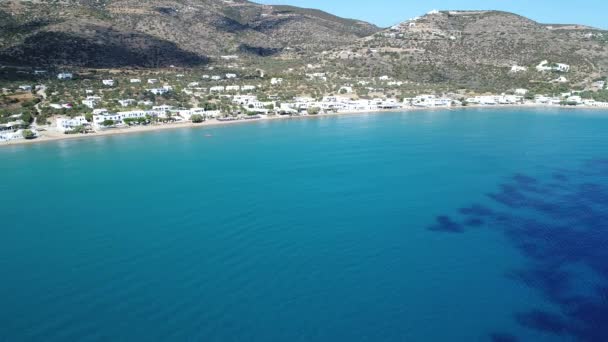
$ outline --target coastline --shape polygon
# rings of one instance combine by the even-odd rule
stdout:
[[[38,138],[30,140],[21,139],[0,143],[0,148],[9,146],[39,144],[50,142],[66,140],[73,140],[108,136],[129,134],[151,132],[184,128],[197,128],[223,126],[273,120],[304,119],[320,117],[326,117],[346,115],[367,114],[376,114],[402,112],[450,110],[485,109],[489,108],[500,109],[523,108],[553,109],[568,110],[586,109],[587,110],[608,110],[608,108],[585,106],[568,107],[564,106],[551,106],[531,104],[523,104],[519,105],[480,105],[456,107],[413,107],[393,109],[354,111],[346,111],[334,113],[300,116],[274,116],[261,119],[226,121],[219,121],[214,119],[199,123],[186,122],[143,126],[137,126],[111,129],[93,133],[69,135],[55,131],[43,131],[43,135]]]

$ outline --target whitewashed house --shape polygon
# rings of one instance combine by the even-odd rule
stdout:
[[[237,78],[237,75],[233,73],[228,73],[224,76],[228,79],[232,79]]]
[[[102,80],[103,85],[108,86],[113,86],[115,85],[115,81],[111,79],[104,79],[106,80]]]
[[[147,90],[150,92],[155,95],[163,95],[169,92],[169,90],[164,88],[154,88]]]
[[[240,90],[240,86],[236,85],[231,85],[233,86],[226,86],[225,89],[227,91],[238,91]]]
[[[75,116],[77,117],[70,118],[66,118],[60,117],[56,119],[56,127],[58,130],[63,132],[70,131],[76,128],[76,127],[88,125],[88,123],[84,116]]]
[[[19,86],[19,89],[23,91],[30,91],[32,90],[32,86],[28,85],[23,85]]]
[[[527,89],[523,88],[517,88],[519,89],[515,89],[514,93],[517,95],[524,96],[529,92]]]
[[[243,85],[241,88],[242,91],[248,91],[255,90],[256,88],[256,86],[252,85]]]
[[[418,107],[425,107],[429,108],[440,107],[447,107],[451,106],[452,101],[447,98],[439,98],[434,95],[421,95],[414,97],[411,101],[411,105]]]
[[[528,68],[524,66],[513,65],[510,71],[513,73],[524,72],[528,70]]]
[[[73,74],[71,73],[59,73],[57,76],[58,79],[61,80],[71,80],[73,78]]]
[[[536,70],[540,72],[549,71],[569,72],[570,68],[571,67],[567,64],[561,63],[556,63],[553,65],[549,65],[549,62],[546,60],[544,60],[536,66]]]
[[[281,78],[272,78],[271,81],[271,85],[281,85],[283,83],[283,79]]]
[[[134,105],[137,102],[133,99],[121,99],[123,100],[118,100],[119,104],[123,107],[126,107]]]
[[[223,79],[222,78],[222,77],[218,75],[215,75],[211,77],[211,80],[215,80],[215,81]]]
[[[89,108],[93,109],[94,108],[101,102],[101,97],[97,96],[87,96],[87,98],[86,99],[82,101],[82,104]]]
[[[134,79],[130,79],[130,83],[134,84],[137,83],[141,83],[141,79],[135,78]]]
[[[157,79],[148,79],[147,82],[149,84],[155,84],[159,82],[159,80]]]

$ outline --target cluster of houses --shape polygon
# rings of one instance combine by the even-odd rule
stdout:
[[[15,140],[19,140],[24,138],[23,134],[23,130],[28,126],[27,123],[22,120],[17,120],[3,124],[0,124],[0,142],[6,142]],[[37,137],[38,133],[35,129],[30,131]]]
[[[207,111],[203,108],[177,109],[171,106],[164,105],[162,106],[155,106],[150,110],[140,110],[124,111],[113,113],[108,112],[106,109],[96,109],[92,117],[92,122],[88,122],[84,116],[80,116],[69,118],[58,118],[56,121],[56,129],[63,132],[71,131],[79,127],[91,127],[96,130],[102,130],[108,128],[107,123],[111,122],[110,127],[118,127],[127,125],[128,119],[146,119],[151,117],[164,118],[172,118],[173,121],[187,121],[191,120],[192,115],[198,114],[210,118],[215,118],[219,116],[220,111]]]

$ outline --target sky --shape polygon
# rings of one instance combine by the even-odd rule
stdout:
[[[252,0],[255,2],[267,4],[281,4],[320,9],[339,16],[364,20],[382,27],[387,27],[425,13],[433,9],[444,10],[475,10],[490,9],[507,11],[522,15],[542,23],[567,24],[582,24],[604,29],[608,29],[608,0],[580,0],[576,1],[556,0],[410,0]]]

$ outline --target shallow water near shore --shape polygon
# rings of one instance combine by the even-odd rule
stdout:
[[[129,340],[280,341],[608,341],[608,133],[608,111],[540,109],[483,109],[351,115],[253,122],[249,124],[174,130],[0,148],[0,212],[2,216],[0,247],[0,341],[125,341]]]

